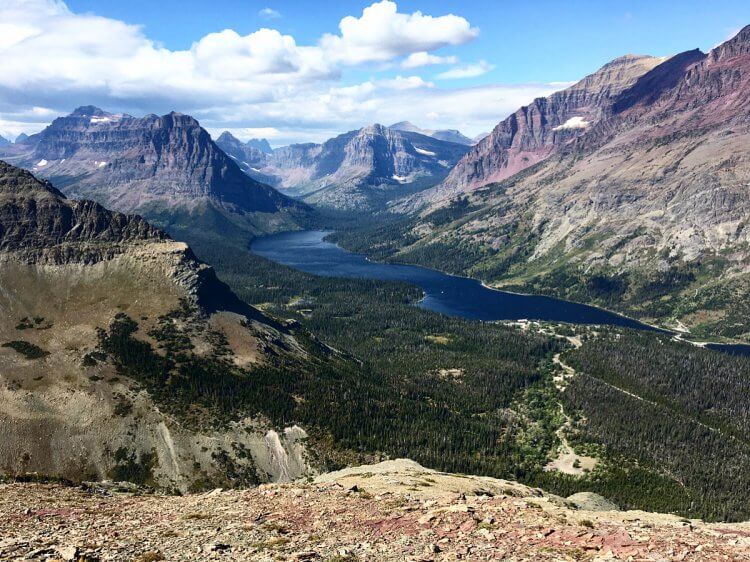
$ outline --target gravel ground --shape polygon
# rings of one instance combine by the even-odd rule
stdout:
[[[103,487],[84,488],[45,484],[0,484],[0,560],[157,561],[234,560],[392,561],[508,560],[512,561],[613,560],[735,561],[750,560],[750,524],[711,525],[670,516],[640,512],[595,512],[572,509],[564,500],[515,484],[491,479],[450,475],[429,471],[413,463],[403,465],[384,463],[323,476],[319,481],[301,484],[266,485],[250,490],[221,490],[179,497],[112,492]]]

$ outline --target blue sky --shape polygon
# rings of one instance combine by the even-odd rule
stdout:
[[[625,53],[665,55],[696,48],[707,50],[750,22],[750,2],[741,0],[717,1],[677,0],[623,1],[599,0],[514,1],[502,0],[402,0],[398,2],[399,11],[410,13],[418,10],[433,15],[452,13],[463,17],[481,29],[480,37],[470,44],[444,50],[463,55],[467,60],[484,58],[497,66],[489,76],[472,81],[484,84],[490,77],[499,82],[512,82],[576,80],[610,60]],[[334,32],[340,19],[348,15],[358,14],[372,2],[352,1],[276,1],[214,0],[210,2],[127,0],[70,0],[67,5],[76,10],[93,12],[144,26],[147,34],[173,49],[187,49],[195,39],[213,31],[231,28],[245,35],[261,27],[272,27],[295,37],[299,43],[312,43],[325,32]],[[280,18],[263,18],[258,12],[267,7],[278,11]]]
[[[3,0],[0,5],[0,55],[14,64],[0,79],[0,133],[8,136],[41,128],[56,115],[91,102],[110,110],[138,114],[176,110],[194,114],[213,133],[227,128],[242,138],[263,135],[276,144],[320,139],[376,121],[386,123],[406,119],[428,128],[458,128],[471,135],[488,130],[517,107],[579,79],[615,57],[628,53],[667,55],[698,47],[707,51],[750,22],[750,2],[664,1],[511,1],[399,0],[388,2],[213,0],[209,2],[127,0]]]

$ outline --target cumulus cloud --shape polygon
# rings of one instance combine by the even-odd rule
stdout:
[[[141,27],[110,18],[72,12],[62,0],[0,0],[0,134],[8,136],[37,131],[57,115],[66,113],[78,105],[93,104],[112,111],[141,115],[176,110],[194,115],[211,130],[273,129],[277,145],[293,140],[323,140],[329,133],[359,127],[369,122],[420,121],[420,126],[435,128],[463,128],[468,134],[489,128],[520,105],[560,87],[542,84],[521,86],[495,85],[477,89],[440,89],[418,76],[388,75],[396,64],[410,69],[431,64],[457,64],[457,58],[434,55],[435,50],[472,41],[480,32],[464,18],[453,14],[432,16],[421,12],[401,13],[393,1],[374,2],[358,15],[342,18],[337,34],[326,34],[312,44],[299,44],[293,36],[266,27],[244,35],[228,28],[197,38],[187,50],[169,50],[146,35]],[[367,65],[375,75],[369,81],[352,84],[345,81],[353,65]],[[466,66],[444,72],[455,75],[459,68],[468,76]],[[480,66],[485,71],[491,65],[481,61]]]
[[[440,56],[429,53],[425,51],[421,51],[412,53],[405,59],[401,63],[402,68],[409,69],[432,65],[437,65],[456,64],[459,59],[455,56]]]
[[[405,90],[434,87],[434,84],[425,80],[419,76],[413,76],[403,77],[399,75],[392,79],[381,80],[378,84],[383,87],[398,90]]]
[[[258,15],[262,18],[268,20],[281,18],[281,13],[278,11],[269,7],[265,7],[258,12]]]
[[[588,127],[589,123],[579,116],[575,116],[570,118],[564,123],[558,126],[553,128],[553,131],[566,130],[583,129]]]
[[[483,60],[482,60],[477,63],[467,65],[453,68],[438,75],[438,78],[443,79],[460,79],[477,77],[487,73],[495,67]]]
[[[436,17],[423,14],[419,11],[409,14],[398,13],[396,3],[389,0],[385,0],[373,4],[363,10],[361,17],[348,16],[342,19],[339,25],[340,35],[325,34],[320,43],[323,49],[342,62],[348,64],[357,64],[365,62],[381,62],[416,52],[433,50],[450,45],[460,45],[471,41],[479,35],[478,28],[472,27],[466,19],[452,14]]]

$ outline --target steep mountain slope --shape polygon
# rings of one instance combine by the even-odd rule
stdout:
[[[487,175],[480,164],[491,160],[476,160],[467,173],[465,164],[491,141],[482,142],[451,174],[453,180],[460,176],[459,186],[475,186],[478,177],[508,178],[470,193],[468,198],[451,202],[437,200],[420,217],[400,229],[398,236],[408,236],[409,249],[401,249],[400,258],[474,274],[496,284],[594,302],[660,321],[680,319],[684,324],[703,333],[750,338],[745,296],[750,288],[747,272],[750,204],[746,195],[750,174],[750,26],[736,36],[706,55],[694,50],[672,57],[643,75],[607,103],[598,120],[579,114],[591,124],[561,145],[543,144],[536,154],[552,153],[545,160],[511,176],[509,166],[493,167],[495,176]],[[498,150],[487,153],[498,162],[510,162],[510,151]],[[501,123],[492,137],[506,127]]]
[[[352,131],[329,140],[321,145],[313,144],[293,145],[276,149],[263,172],[281,177],[280,187],[303,197],[305,201],[323,206],[349,210],[356,209],[362,210],[379,208],[389,198],[432,185],[444,177],[459,158],[469,149],[465,146],[439,140],[416,133],[393,130],[378,124]]]
[[[389,129],[410,132],[414,132],[440,140],[470,146],[475,144],[473,140],[467,137],[455,129],[437,130],[426,130],[420,128],[408,121],[402,121],[391,125],[390,124]]]
[[[1,136],[0,137],[0,148],[2,147],[6,147],[12,144],[10,141],[5,138]]]
[[[138,217],[110,212],[92,201],[70,201],[52,186],[0,161],[0,464],[0,473],[13,474],[32,472],[74,480],[99,479],[130,480],[162,488],[183,490],[229,484],[237,485],[297,477],[309,469],[301,440],[306,434],[299,427],[277,434],[255,408],[233,408],[218,395],[251,376],[269,376],[275,364],[307,361],[305,351],[288,331],[237,299],[206,265],[197,261],[185,244],[176,242]]]
[[[29,138],[24,144],[8,148],[5,152],[7,160],[50,180],[71,197],[92,199],[110,208],[124,212],[137,212],[174,232],[199,224],[218,233],[243,232],[253,234],[295,227],[295,217],[305,215],[305,206],[288,198],[270,187],[248,178],[231,159],[214,144],[209,135],[193,117],[174,113],[162,116],[151,115],[141,118],[111,114],[92,106],[77,108],[70,116],[58,118],[42,132]]]
[[[533,103],[518,110],[496,126],[492,133],[480,141],[460,160],[447,178],[439,186],[416,196],[409,206],[413,208],[449,198],[494,181],[499,181],[543,160],[606,116],[616,96],[629,87],[641,76],[661,63],[665,59],[647,56],[627,55],[612,61],[569,88],[553,94],[546,98],[537,98]]]
[[[274,186],[278,184],[278,177],[262,173],[260,169],[266,166],[269,156],[272,152],[269,145],[267,152],[254,146],[250,140],[248,143],[243,143],[226,130],[217,138],[215,142],[218,147],[234,160],[244,173],[257,181]]]

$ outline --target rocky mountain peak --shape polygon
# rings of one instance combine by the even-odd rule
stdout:
[[[82,117],[100,117],[111,116],[112,114],[106,112],[100,108],[92,105],[88,105],[84,106],[81,106],[75,109],[69,116]]]
[[[160,118],[165,124],[175,126],[190,128],[199,128],[203,132],[207,134],[201,127],[197,119],[189,115],[173,111]]]
[[[713,49],[709,53],[710,59],[714,62],[718,62],[727,59],[733,58],[738,56],[750,54],[750,24],[742,29],[732,38]]]
[[[406,209],[418,208],[432,202],[445,200],[458,194],[492,182],[500,181],[546,159],[557,150],[585,132],[608,115],[619,94],[631,86],[642,76],[667,59],[642,55],[625,55],[609,62],[593,73],[568,88],[552,94],[546,98],[538,98],[500,122],[490,134],[475,145],[456,165],[442,184],[418,194],[400,207]]]
[[[192,208],[198,204],[218,205],[232,212],[276,212],[285,207],[302,207],[269,187],[245,175],[236,162],[218,147],[196,119],[191,116],[174,111],[162,116],[148,115],[142,118],[109,113],[93,106],[82,106],[67,116],[58,118],[42,132],[34,136],[35,142],[7,153],[10,160],[62,186],[65,193],[73,197],[93,199],[108,207],[124,212],[154,213],[179,208]]]
[[[247,141],[246,146],[253,148],[267,154],[273,153],[273,149],[267,139],[263,138],[253,138]]]
[[[216,140],[217,143],[236,143],[241,144],[241,141],[238,139],[228,131],[223,131]]]
[[[658,57],[628,54],[617,58],[603,65],[600,69],[581,80],[566,91],[584,90],[592,94],[601,93],[612,95],[620,92],[631,85],[641,76],[665,61],[669,57]]]
[[[668,59],[641,76],[632,86],[621,93],[613,105],[613,112],[620,113],[638,104],[648,105],[656,101],[663,92],[677,85],[683,78],[687,68],[703,59],[706,55],[698,49],[683,52]]]
[[[382,125],[377,123],[372,124],[364,127],[357,131],[357,135],[382,135],[387,134],[388,128]]]

